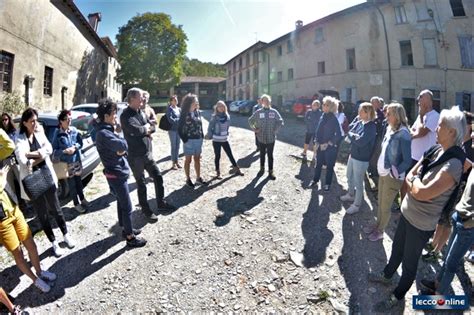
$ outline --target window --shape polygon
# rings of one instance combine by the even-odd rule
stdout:
[[[417,108],[415,101],[415,90],[413,89],[402,89],[402,104],[404,105],[406,112],[408,120],[412,123],[415,120],[416,116],[416,106]]]
[[[255,51],[253,53],[253,63],[256,64],[258,63],[258,53],[259,52]]]
[[[247,70],[246,73],[246,83],[250,83],[250,70]]]
[[[293,44],[291,40],[288,40],[287,43],[287,53],[289,53],[293,52]]]
[[[239,60],[239,69],[243,68],[242,67],[242,57],[240,57]]]
[[[401,6],[397,6],[394,8],[395,10],[396,24],[402,24],[407,23],[407,19],[405,10],[403,5],[399,5]]]
[[[236,78],[234,75],[233,80],[233,86],[236,86]]]
[[[250,64],[250,55],[251,54],[247,53],[246,58],[246,66],[248,67]]]
[[[471,102],[474,97],[474,93],[464,92],[456,92],[456,105],[459,105],[461,110],[465,110],[467,111],[471,110],[472,113],[472,111]]]
[[[282,70],[281,72],[280,70],[277,74],[277,78],[278,82],[282,82],[283,80]]]
[[[347,70],[355,70],[356,68],[356,61],[355,54],[355,50],[354,48],[352,49],[347,49],[346,52]]]
[[[280,56],[282,55],[282,47],[280,44],[277,48],[277,55]]]
[[[236,62],[234,59],[233,66],[233,72],[236,72]]]
[[[424,3],[422,2],[414,2],[417,14],[417,17],[418,21],[424,21],[431,20],[431,18],[429,14],[428,13],[428,9]]]
[[[424,53],[425,62],[425,66],[436,66],[437,64],[436,43],[434,38],[426,38],[428,39],[423,39]]]
[[[53,75],[53,69],[49,67],[46,66],[45,68],[44,75],[44,95],[52,96]]]
[[[12,73],[13,69],[14,55],[4,51],[0,51],[0,92],[4,91],[5,92],[11,92],[12,88]]]
[[[320,27],[315,30],[315,43],[319,43],[323,41],[324,41],[324,36],[323,29],[324,28]]]
[[[453,16],[466,16],[462,1],[463,0],[449,0],[450,4],[453,14]]]
[[[239,84],[242,84],[242,73],[239,73]]]
[[[325,73],[325,63],[323,60],[322,62],[318,62],[318,75],[326,74]]]
[[[289,68],[291,69],[288,69],[288,80],[293,80],[294,78],[293,68]]]
[[[463,68],[474,68],[474,44],[473,37],[471,36],[462,36],[458,37],[460,49],[461,57],[461,63]]]
[[[412,66],[414,65],[413,60],[413,56],[411,44],[411,41],[407,40],[409,41],[400,41],[401,64],[403,66]]]
[[[433,94],[433,109],[434,109],[439,113],[441,111],[440,104],[441,104],[440,101],[441,97],[440,90],[430,89],[430,90]]]
[[[253,75],[254,81],[257,81],[258,79],[258,69],[256,66],[253,70]]]

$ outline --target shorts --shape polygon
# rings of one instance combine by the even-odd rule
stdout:
[[[30,238],[32,234],[30,229],[20,209],[16,205],[14,209],[15,210],[7,212],[7,216],[4,220],[0,221],[0,242],[8,251],[12,252],[20,246],[20,243]]]
[[[189,156],[200,155],[202,151],[203,139],[201,138],[199,139],[188,139],[188,141],[184,143],[183,148],[185,149],[183,150],[185,156]]]
[[[303,143],[308,144],[310,144],[313,139],[315,135],[314,133],[310,133],[306,132],[305,137],[305,142]]]

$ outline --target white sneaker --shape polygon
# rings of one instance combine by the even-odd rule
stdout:
[[[64,254],[64,250],[60,247],[58,241],[54,241],[52,244],[54,255],[55,253],[55,256],[59,257],[63,255]]]
[[[358,212],[360,207],[356,205],[352,204],[346,211],[347,214],[353,214]]]
[[[64,237],[64,242],[67,244],[68,248],[74,248],[76,244],[75,242],[69,234],[65,234]]]
[[[343,201],[354,201],[354,196],[352,196],[349,192],[344,195],[340,197],[340,200]]]
[[[40,278],[37,278],[34,283],[35,286],[44,293],[48,293],[51,289],[51,288],[45,281]]]
[[[40,272],[39,278],[40,278],[45,281],[55,281],[57,278],[56,274],[55,274],[52,272],[46,271],[48,270],[44,270]]]

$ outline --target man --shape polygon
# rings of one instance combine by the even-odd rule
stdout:
[[[262,108],[262,101],[260,97],[258,98],[257,99],[257,103],[252,109],[252,114],[253,114],[258,110]],[[256,150],[258,153],[259,149],[259,145],[258,140],[256,134],[255,135],[255,140]]]
[[[172,211],[177,208],[169,204],[163,199],[164,195],[163,178],[158,167],[154,161],[151,150],[151,142],[152,144],[151,134],[155,132],[155,128],[141,111],[143,99],[142,91],[137,88],[133,88],[127,91],[127,100],[129,105],[123,112],[121,116],[121,125],[129,148],[128,155],[129,164],[136,181],[139,203],[144,213],[150,221],[156,222],[158,218],[151,210],[147,200],[147,195],[144,171],[145,169],[153,179],[155,190],[158,209]]]
[[[373,150],[372,156],[369,162],[369,166],[368,171],[376,185],[378,185],[378,180],[377,161],[379,156],[381,152],[381,144],[383,137],[383,126],[384,116],[382,108],[383,108],[383,99],[377,96],[373,96],[370,101],[375,111],[376,115],[375,123],[376,127],[376,141]]]

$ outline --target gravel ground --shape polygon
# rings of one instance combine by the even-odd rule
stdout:
[[[374,303],[389,295],[390,287],[368,283],[366,276],[369,271],[382,269],[388,258],[398,217],[393,216],[383,242],[369,242],[362,231],[364,225],[374,221],[376,203],[373,193],[368,192],[360,213],[345,216],[344,208],[350,204],[341,204],[339,197],[346,186],[345,165],[338,162],[335,168],[337,176],[329,193],[307,188],[313,173],[312,165],[295,158],[301,152],[304,130],[302,121],[287,118],[275,148],[275,181],[255,177],[259,168],[258,155],[254,150],[254,137],[247,124],[247,118],[233,114],[230,144],[245,176],[236,176],[225,174],[231,165],[224,154],[221,160],[221,169],[225,176],[220,180],[213,179],[214,173],[212,143],[205,140],[202,160],[203,178],[211,181],[209,186],[192,189],[184,186],[184,170],[170,171],[168,135],[160,130],[154,138],[154,154],[164,175],[167,199],[179,207],[177,211],[159,216],[159,222],[149,224],[139,210],[133,211],[133,223],[142,229],[148,244],[144,248],[130,250],[125,246],[117,220],[115,199],[108,192],[108,187],[99,167],[85,191],[92,207],[88,213],[80,215],[68,204],[64,209],[71,232],[78,244],[63,257],[55,258],[43,231],[35,234],[43,266],[57,273],[58,277],[51,292],[43,295],[17,269],[11,256],[4,250],[0,250],[0,284],[12,292],[19,304],[27,306],[30,312],[36,314],[88,312],[94,313],[217,312],[339,312],[369,314]],[[466,292],[473,294],[468,275],[473,275],[473,265],[467,263],[460,273]],[[418,277],[432,277],[440,265],[429,265],[420,262]],[[407,296],[405,304],[392,312],[412,314],[411,295],[417,293],[415,284]],[[133,176],[129,181],[133,203],[138,204]],[[147,184],[150,204],[155,207],[153,183]],[[457,276],[452,285],[456,294],[464,294]],[[33,231],[38,231],[38,221],[31,217],[30,222]],[[209,118],[210,112],[205,110],[204,117]]]

